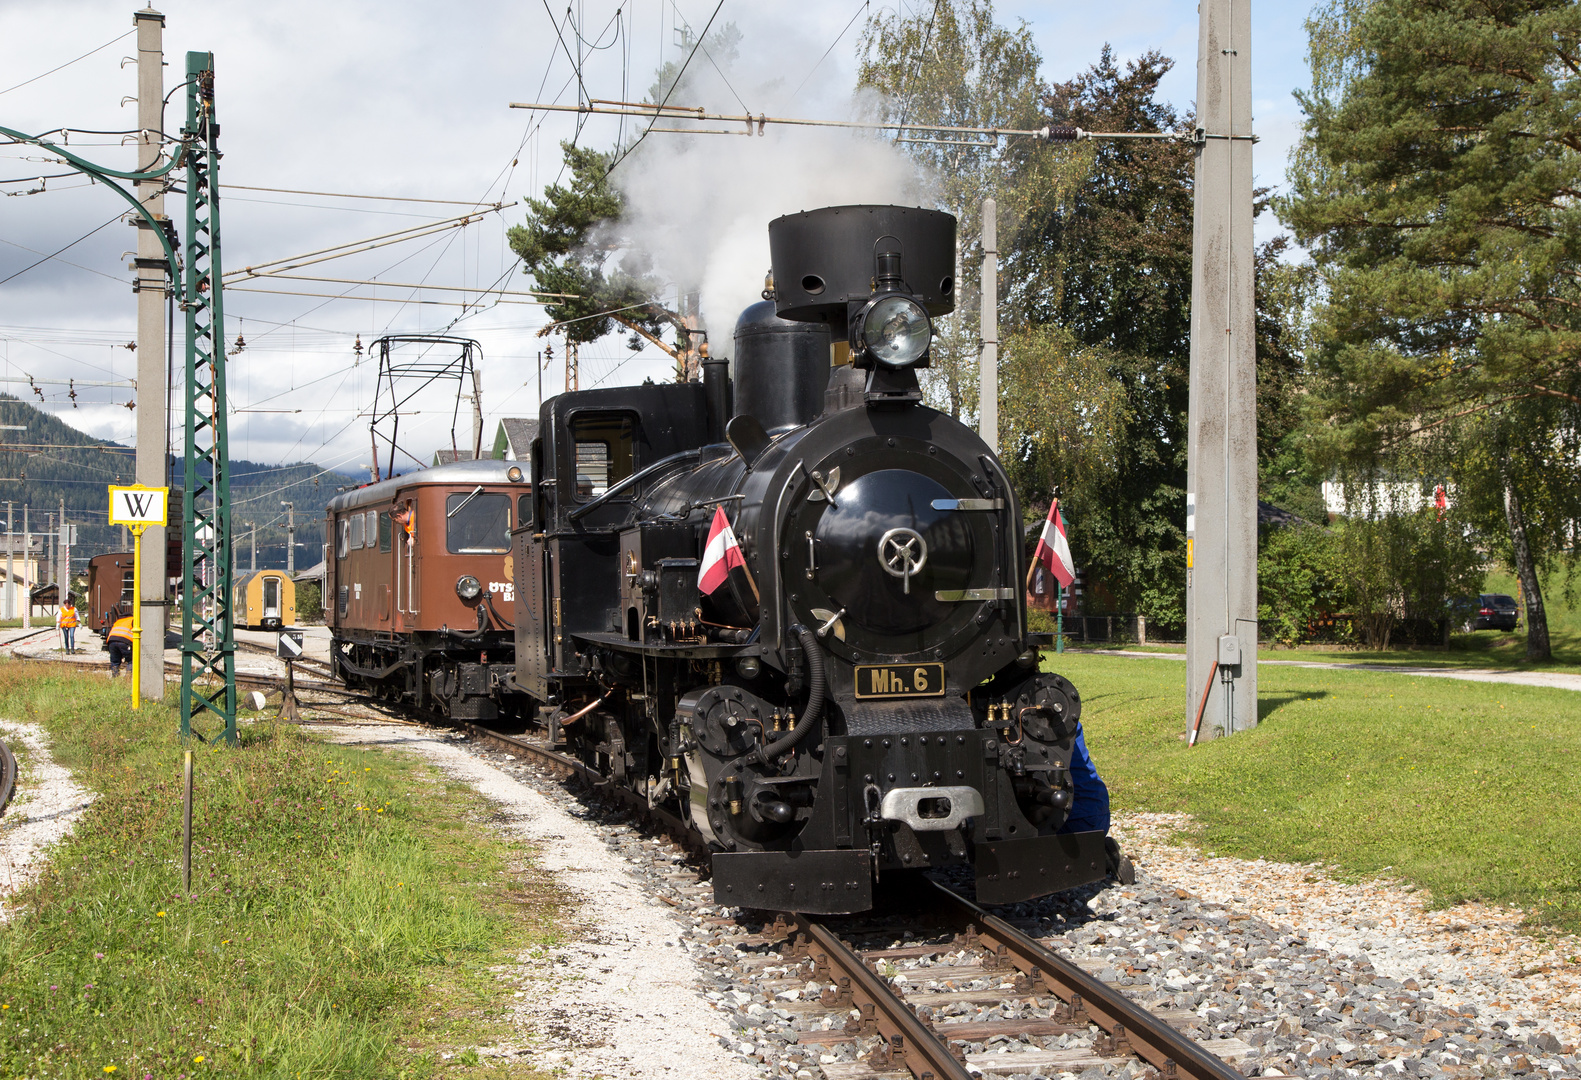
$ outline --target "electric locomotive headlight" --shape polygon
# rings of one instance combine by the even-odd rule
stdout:
[[[456,590],[458,597],[464,601],[471,601],[477,599],[481,594],[482,588],[478,579],[471,575],[464,575],[456,582]]]
[[[921,305],[907,296],[891,295],[874,301],[864,314],[861,325],[861,338],[867,352],[886,366],[900,368],[915,362],[928,350],[932,334],[931,321]]]

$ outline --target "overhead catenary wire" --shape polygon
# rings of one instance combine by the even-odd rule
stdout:
[[[122,213],[117,213],[108,220],[64,246],[0,280],[1,286],[47,262],[94,235],[115,222],[121,219]]]
[[[793,99],[807,83],[818,69],[848,32],[863,12],[869,10],[871,0],[862,0],[856,12],[844,28],[800,82],[790,95]]]
[[[109,40],[98,46],[56,67],[0,91],[0,95],[6,94],[22,88],[67,68],[136,33],[135,28]]]
[[[324,277],[271,272],[247,280],[268,281],[281,280],[371,286],[398,289],[426,289],[446,291],[473,292],[481,294],[494,294],[510,296],[543,297],[566,299],[579,299],[582,295],[532,290],[503,290],[491,287],[434,285],[425,283],[411,283],[389,282],[377,279],[359,279]]]
[[[363,239],[342,243],[292,256],[252,264],[223,274],[226,282],[261,276],[261,272],[272,267],[284,270],[293,269],[410,240],[469,225],[485,214],[498,212],[518,204],[513,202],[487,206],[475,212],[413,226]]]
[[[512,102],[510,108],[646,117],[656,123],[660,120],[734,123],[761,128],[770,124],[868,131],[892,130],[954,134],[973,134],[996,137],[1030,137],[1052,142],[1074,142],[1096,140],[1122,140],[1201,141],[1211,139],[1228,139],[1256,141],[1255,136],[1210,135],[1200,129],[1190,132],[1097,132],[1073,126],[1053,125],[1037,129],[1025,129],[928,124],[891,121],[844,121],[746,114],[710,113],[703,108],[627,103],[608,105],[594,103],[578,106]],[[650,126],[649,130],[690,132],[694,129],[656,129]]]
[[[335,192],[233,184],[220,184],[221,190],[239,190],[281,194],[292,194],[333,198],[389,201],[480,207],[493,206],[484,200],[470,201],[465,200]]]
[[[725,0],[720,0],[693,47],[659,105],[658,110],[662,111],[675,91],[679,87],[690,64],[723,6]],[[649,131],[645,130],[642,134],[617,156],[604,172],[609,175],[622,161],[642,143]],[[566,111],[564,107],[555,107],[554,111]],[[517,105],[513,103],[511,107],[530,107]],[[650,123],[649,130],[654,126]]]
[[[291,290],[275,290],[233,285],[227,285],[225,291],[263,295],[290,296],[361,302],[393,303],[432,306],[469,308],[478,305],[481,301],[449,300],[427,300],[408,297],[382,297],[344,293],[340,294]],[[547,306],[554,301],[498,299],[494,303],[527,306]],[[429,286],[415,285],[404,288],[421,289]]]

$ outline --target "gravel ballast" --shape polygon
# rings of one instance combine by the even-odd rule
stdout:
[[[1088,970],[1202,1040],[1246,1075],[1426,1077],[1581,1076],[1577,1053],[1581,944],[1570,938],[1542,943],[1515,930],[1522,914],[1475,904],[1431,912],[1418,894],[1392,882],[1342,883],[1316,867],[1210,857],[1172,838],[1190,822],[1171,815],[1119,815],[1114,830],[1139,867],[1135,886],[1102,884],[1006,909],[1003,914]],[[590,896],[588,940],[535,965],[539,986],[517,1012],[524,1029],[540,1036],[531,1060],[589,1076],[622,1060],[632,1076],[723,1076],[845,1080],[874,1075],[866,1061],[878,1041],[844,1034],[844,1016],[817,1003],[822,986],[745,912],[712,904],[712,892],[671,842],[649,835],[625,815],[523,759],[430,733],[380,728],[357,730],[360,739],[421,750],[492,797],[531,807],[532,838],[576,891]],[[881,970],[939,1025],[1050,1018],[1057,1001],[1027,994],[1007,973],[981,970],[967,950],[953,948],[883,964]],[[986,1076],[1130,1080],[1153,1075],[1140,1061],[1102,1057],[1094,1048],[1096,1031],[1047,1037],[994,1037],[965,1045],[970,1067]],[[640,988],[604,967],[641,943],[643,963],[657,965],[640,983],[662,980],[665,1002],[626,1010],[623,1025],[610,1026],[613,1006]],[[859,942],[864,949],[902,949],[932,940],[924,923],[905,929],[881,919]]]

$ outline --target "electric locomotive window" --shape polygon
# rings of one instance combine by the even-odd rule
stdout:
[[[346,558],[349,550],[350,524],[350,519],[341,519],[340,524],[337,558],[342,559]]]
[[[600,496],[612,485],[630,476],[634,470],[635,421],[630,415],[595,414],[576,417],[570,425],[575,451],[576,497],[580,502]]]
[[[380,553],[387,553],[391,551],[392,545],[392,531],[390,515],[385,511],[378,514],[378,543]]]
[[[362,514],[355,514],[349,520],[350,525],[348,546],[350,550],[357,550],[364,547],[364,518]]]
[[[517,527],[519,528],[532,522],[533,514],[532,495],[523,495],[518,497],[517,504]]]
[[[466,492],[455,492],[448,495],[446,501],[446,521],[447,551],[453,554],[505,553],[510,550],[510,496],[503,494],[470,494]]]
[[[371,510],[366,512],[365,541],[366,546],[370,548],[374,547],[376,541],[378,526],[378,512]]]

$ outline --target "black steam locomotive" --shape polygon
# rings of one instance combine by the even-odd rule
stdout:
[[[989,904],[1021,900],[1098,879],[1106,872],[1102,833],[1059,834],[1075,795],[1068,769],[1081,705],[1076,689],[1059,675],[1042,673],[1025,621],[1021,512],[999,460],[971,429],[923,404],[916,372],[927,365],[933,319],[954,309],[955,218],[935,211],[886,206],[840,206],[782,217],[769,224],[773,274],[766,301],[746,309],[736,329],[734,363],[705,357],[701,383],[568,392],[545,403],[531,462],[532,494],[513,533],[517,689],[535,699],[554,738],[611,779],[678,813],[712,848],[716,900],[734,905],[833,913],[868,909],[879,874],[955,864],[975,865],[978,897]]]

